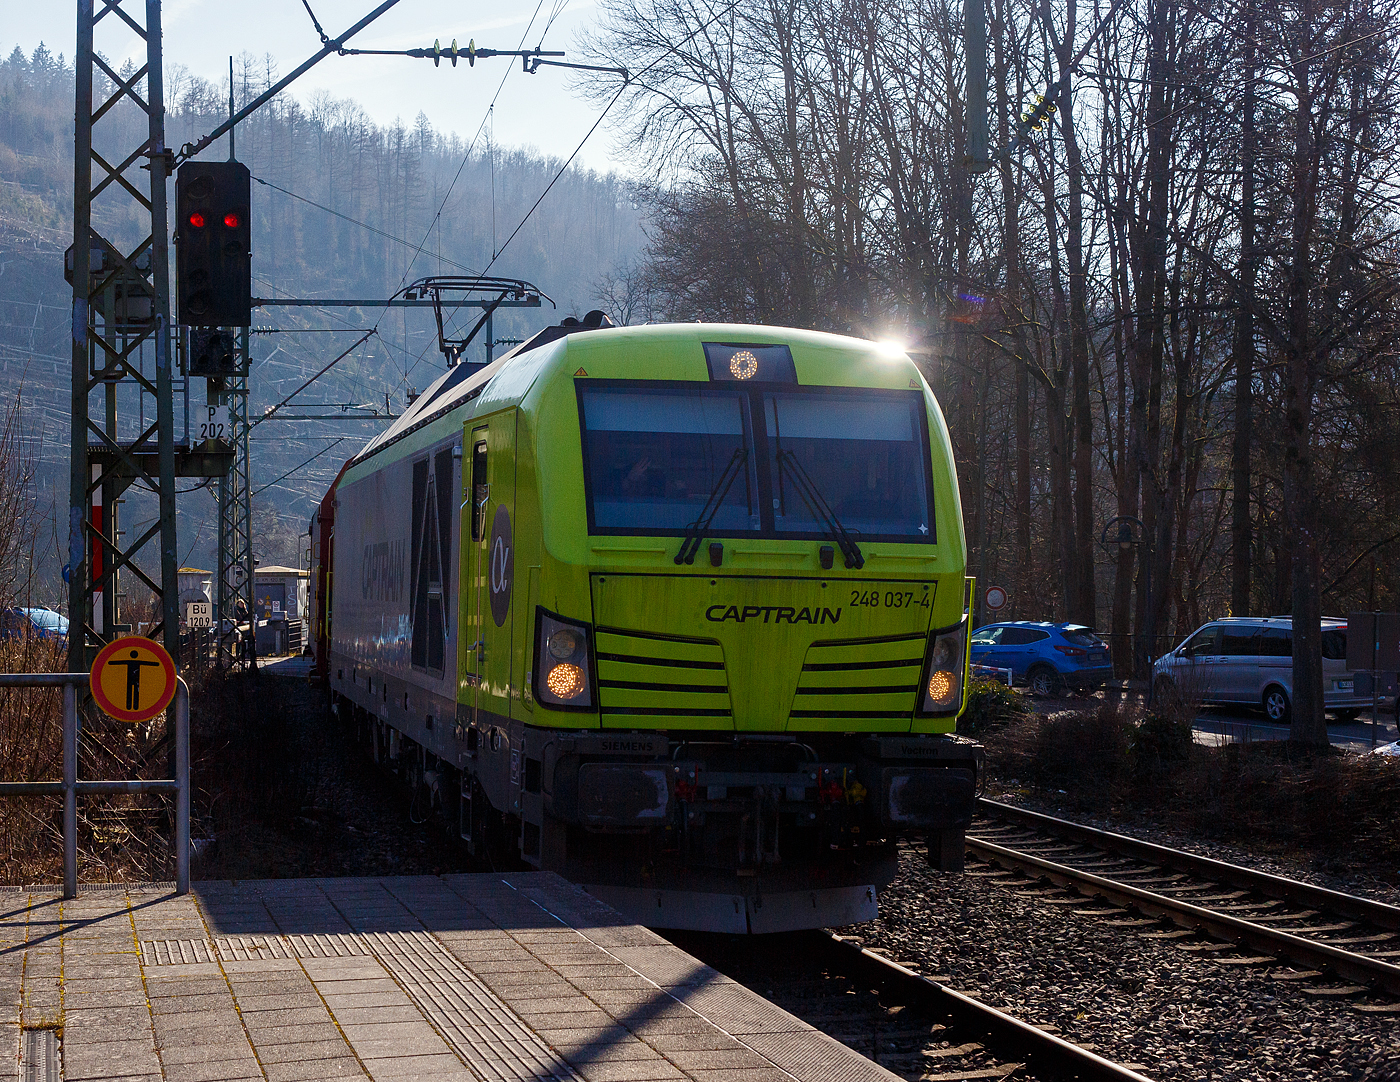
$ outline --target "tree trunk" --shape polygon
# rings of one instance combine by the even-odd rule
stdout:
[[[1092,411],[1089,378],[1089,344],[1083,210],[1084,180],[1082,158],[1073,116],[1073,101],[1068,88],[1070,63],[1073,55],[1076,8],[1075,0],[1067,0],[1065,38],[1056,44],[1062,91],[1058,116],[1064,144],[1067,176],[1065,250],[1068,282],[1068,359],[1072,377],[1071,426],[1073,437],[1074,509],[1069,551],[1063,557],[1074,564],[1073,593],[1066,598],[1069,619],[1092,626],[1096,623],[1092,447],[1093,443]],[[1048,3],[1041,8],[1048,34],[1054,34]]]
[[[1015,459],[1015,539],[1017,559],[1017,609],[1024,605],[1033,574],[1033,556],[1031,548],[1031,425],[1029,364],[1021,325],[1024,319],[1022,291],[1020,213],[1021,200],[1020,169],[1008,154],[998,160],[1003,209],[1003,230],[1008,304],[1003,307],[1006,318],[1016,328],[1012,335],[1016,344],[1014,420]],[[998,92],[998,145],[1005,147],[1010,141],[1009,121],[1013,112],[1007,91],[1013,83],[1007,62],[1005,8],[1003,0],[996,0],[992,36],[994,77]]]
[[[1309,46],[1313,40],[1311,3],[1305,2],[1299,10],[1304,32],[1293,67],[1297,101],[1294,127],[1293,206],[1290,274],[1288,284],[1288,340],[1284,393],[1284,504],[1293,545],[1292,577],[1293,685],[1290,739],[1304,744],[1326,746],[1329,742],[1324,713],[1321,653],[1319,558],[1316,539],[1316,497],[1310,441],[1316,374],[1316,362],[1310,317],[1312,294],[1312,244],[1315,232],[1317,185],[1320,164],[1313,136],[1314,124]]]
[[[1255,91],[1254,83],[1255,51],[1253,9],[1251,0],[1247,3],[1244,42],[1244,95],[1241,125],[1241,207],[1239,225],[1240,241],[1234,347],[1235,404],[1232,458],[1232,568],[1231,613],[1234,617],[1250,615],[1253,536],[1251,514],[1251,450],[1253,419],[1254,339],[1255,254],[1254,125]]]
[[[1148,372],[1143,439],[1139,446],[1137,467],[1142,475],[1144,537],[1149,543],[1139,546],[1139,566],[1148,568],[1138,583],[1137,653],[1140,678],[1151,678],[1147,660],[1157,648],[1159,598],[1165,596],[1170,554],[1159,550],[1163,543],[1159,522],[1163,505],[1163,484],[1159,472],[1160,422],[1165,343],[1165,304],[1172,125],[1166,102],[1166,83],[1172,75],[1167,55],[1170,6],[1167,0],[1156,0],[1151,11],[1149,71],[1151,79],[1147,117],[1147,145],[1145,219],[1141,233],[1144,267],[1138,283],[1137,306],[1140,313],[1137,335],[1139,349],[1145,352]]]

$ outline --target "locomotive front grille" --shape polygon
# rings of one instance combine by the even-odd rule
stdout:
[[[598,628],[596,638],[600,710],[605,724],[611,719],[616,723],[631,718],[636,725],[694,724],[699,719],[732,719],[732,709],[721,646],[715,642]]]
[[[875,640],[833,641],[814,643],[809,647],[789,716],[794,719],[888,719],[908,722],[914,710],[927,639],[922,635]]]

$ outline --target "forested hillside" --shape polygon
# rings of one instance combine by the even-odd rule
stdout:
[[[481,273],[563,164],[526,148],[492,146],[488,128],[464,135],[436,133],[423,116],[388,128],[371,123],[357,102],[318,97],[306,104],[284,95],[237,127],[236,152],[253,173],[253,294],[268,297],[384,297],[420,275]],[[71,64],[41,45],[26,52],[17,46],[0,65],[0,388],[9,396],[24,388],[27,446],[39,459],[42,507],[49,524],[42,559],[56,600],[55,508],[67,507],[69,371],[68,289],[62,275],[62,253],[71,241],[73,84]],[[372,325],[380,331],[297,400],[401,408],[408,388],[422,389],[443,370],[430,313],[347,309],[255,309],[254,325],[278,331],[253,335],[250,416],[279,401]],[[643,241],[636,192],[619,177],[570,168],[489,270],[493,274],[530,279],[560,307],[501,314],[494,323],[497,338],[521,337],[565,314],[580,314],[602,303],[606,285],[633,262]],[[260,560],[296,563],[296,535],[343,460],[378,429],[376,422],[269,422],[254,430],[251,456]],[[228,76],[211,81],[173,65],[167,72],[167,144],[177,148],[211,130],[227,116]],[[179,561],[211,568],[217,516],[213,499],[198,492],[181,500]],[[123,159],[142,139],[145,116],[123,100],[96,127],[95,146],[111,160]],[[106,196],[94,204],[94,228],[128,247],[138,239],[128,199]],[[234,100],[246,103],[280,76],[274,65],[245,55],[235,69]],[[223,138],[200,157],[226,159],[229,142]],[[191,409],[204,404],[203,380],[192,381]],[[149,182],[136,164],[126,174],[138,189]],[[135,491],[127,521],[134,526],[143,513]],[[108,84],[95,89],[99,102],[113,92]]]

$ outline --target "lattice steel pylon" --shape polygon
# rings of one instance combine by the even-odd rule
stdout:
[[[69,555],[69,670],[87,671],[95,649],[127,629],[118,610],[118,574],[131,573],[159,597],[159,617],[147,631],[179,659],[179,639],[175,477],[216,477],[226,472],[230,455],[227,447],[176,442],[166,186],[175,162],[165,143],[160,0],[100,0],[100,11],[94,12],[94,0],[78,0],[75,64],[75,150],[73,244],[67,266],[73,287]],[[127,101],[146,115],[147,136],[139,145],[102,153],[94,148],[94,127],[121,107]],[[120,495],[136,481],[155,494],[159,508],[154,522],[122,545],[115,514]],[[110,220],[136,220],[145,236],[126,250],[92,230],[94,201],[102,197],[124,202]],[[123,54],[132,31],[146,43],[146,62],[124,79],[102,58],[94,40],[98,29],[114,31],[110,55]],[[101,103],[94,101],[94,75],[99,71],[114,89]],[[93,422],[91,397],[101,387],[105,393],[103,424]],[[142,371],[148,342],[155,358],[153,378]],[[146,424],[145,396],[154,400],[154,420]],[[148,182],[126,174],[148,169]]]
[[[250,477],[249,473],[247,399],[248,380],[246,376],[225,378],[222,400],[227,406],[234,451],[233,467],[220,479],[218,489],[219,519],[219,544],[215,618],[219,645],[219,663],[227,667],[244,659],[256,664],[255,621]],[[249,331],[243,327],[238,335],[240,370],[248,371]],[[239,651],[233,630],[246,616],[249,620],[249,633],[255,638]]]

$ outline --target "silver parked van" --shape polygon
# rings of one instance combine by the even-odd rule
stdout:
[[[1205,624],[1171,652],[1158,659],[1153,666],[1153,684],[1155,695],[1262,708],[1272,722],[1286,723],[1290,718],[1293,685],[1291,616],[1264,618],[1227,618]],[[1360,710],[1371,706],[1371,695],[1358,696],[1353,674],[1346,669],[1346,621],[1326,618],[1322,620],[1322,664],[1325,709],[1340,721],[1352,721]]]

